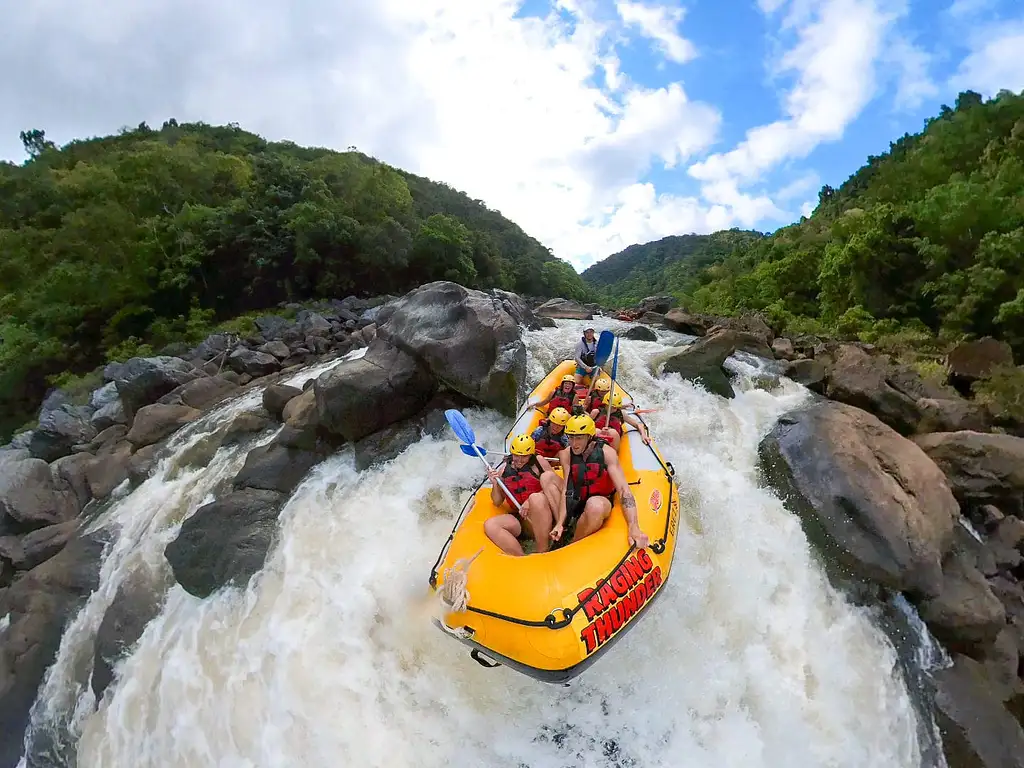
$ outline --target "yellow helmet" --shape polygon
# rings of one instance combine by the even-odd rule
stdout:
[[[588,415],[582,414],[570,418],[565,427],[565,433],[570,436],[581,435],[596,435],[596,426],[594,420]]]
[[[595,383],[593,388],[597,391],[606,392],[610,390],[611,384],[610,379],[604,377],[600,377]]]
[[[549,415],[549,421],[555,424],[564,426],[571,418],[569,411],[562,407],[554,408]]]
[[[524,433],[516,436],[512,441],[510,445],[510,451],[512,455],[526,456],[533,455],[536,449],[534,439],[529,435]]]
[[[565,374],[561,379],[562,384],[569,382],[575,384],[575,379],[574,375],[570,374]]]
[[[613,393],[610,392],[605,395],[602,401],[604,405],[608,405],[610,397],[611,400],[611,404],[614,409],[618,409],[622,407],[623,403],[623,398],[620,391],[617,390]]]

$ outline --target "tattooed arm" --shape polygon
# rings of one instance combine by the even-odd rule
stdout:
[[[615,451],[609,446],[605,446],[604,451],[607,466],[621,500],[621,505],[628,527],[629,542],[636,545],[639,550],[649,545],[649,537],[639,528],[637,504],[622,469]]]

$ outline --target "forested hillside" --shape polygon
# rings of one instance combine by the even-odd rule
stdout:
[[[902,136],[883,156],[873,157],[838,189],[822,188],[818,207],[811,217],[731,252],[720,262],[700,269],[687,287],[670,286],[691,310],[727,314],[748,310],[763,310],[780,327],[835,330],[868,335],[910,329],[951,339],[989,334],[1010,342],[1019,355],[1024,353],[1024,96],[1004,91],[986,103],[974,92],[961,92],[953,109],[946,107],[919,134]],[[623,281],[604,289],[625,294],[628,285]],[[589,269],[585,278],[598,286]]]
[[[701,286],[696,280],[703,268],[721,261],[738,249],[745,249],[764,236],[760,233],[734,229],[706,235],[689,235],[671,236],[649,243],[633,245],[593,265],[582,273],[582,278],[599,292],[604,301],[611,306],[622,306],[634,303],[647,296],[664,293],[688,295]]]
[[[504,217],[449,187],[393,168],[354,151],[344,153],[267,141],[237,127],[169,122],[157,131],[144,124],[120,135],[73,142],[59,149],[37,129],[21,134],[30,159],[22,165],[0,162],[0,412],[5,433],[42,397],[48,377],[63,371],[85,371],[144,342],[156,348],[215,321],[287,301],[403,292],[426,281],[448,278],[473,287],[500,287],[526,294],[585,298],[588,292],[574,270]]]

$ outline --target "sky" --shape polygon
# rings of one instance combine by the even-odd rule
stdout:
[[[390,164],[449,184],[510,218],[579,270],[634,243],[734,227],[772,231],[812,212],[821,185],[837,185],[905,132],[916,132],[962,89],[992,97],[1001,89],[1024,91],[1024,3],[1015,0],[328,0],[36,0],[0,6],[0,160],[25,161],[18,132],[38,127],[59,144],[147,122],[157,128],[167,119],[238,125],[268,138],[343,150],[351,145]]]

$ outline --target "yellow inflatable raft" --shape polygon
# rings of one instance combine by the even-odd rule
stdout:
[[[445,570],[480,553],[465,572],[466,608],[434,620],[438,627],[470,647],[473,659],[487,667],[503,664],[544,682],[565,683],[587,668],[645,613],[670,576],[679,525],[679,500],[672,465],[664,460],[654,443],[645,446],[634,427],[627,425],[620,444],[619,460],[637,503],[639,524],[650,539],[650,545],[639,551],[628,543],[627,526],[618,493],[608,520],[597,533],[549,552],[518,557],[505,554],[484,535],[484,521],[507,510],[496,509],[490,497],[490,484],[485,477],[462,511],[431,572],[430,584],[435,591],[442,588]],[[574,373],[575,363],[568,359],[551,371],[534,389],[505,440],[505,451],[514,435],[532,431],[544,416],[528,403],[546,399],[563,375]]]

